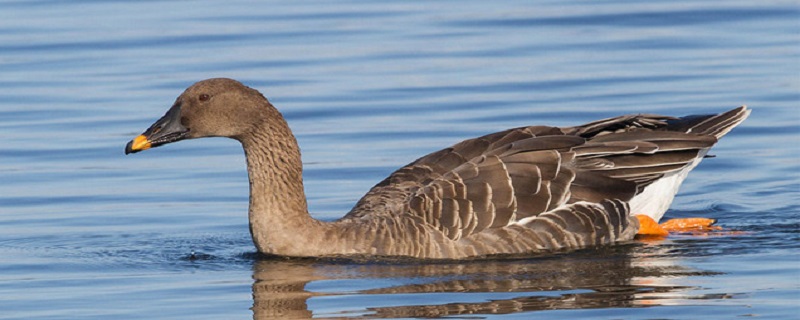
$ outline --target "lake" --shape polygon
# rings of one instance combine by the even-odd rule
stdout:
[[[175,319],[394,318],[436,317],[465,318],[729,319],[734,318],[793,319],[800,311],[800,35],[800,4],[795,1],[505,1],[414,1],[392,2],[348,1],[33,1],[0,2],[0,197],[0,319]],[[512,259],[456,262],[312,260],[286,259],[257,255],[247,225],[248,186],[243,153],[237,142],[221,138],[188,141],[125,157],[124,145],[164,113],[183,89],[196,81],[213,77],[232,77],[263,92],[285,116],[302,146],[306,191],[313,217],[329,221],[342,216],[369,188],[397,168],[425,154],[465,139],[513,127],[541,124],[567,126],[629,113],[680,115],[716,113],[745,104],[753,109],[751,117],[719,142],[710,157],[690,174],[666,217],[711,217],[731,232],[710,236],[680,235],[661,240]]]

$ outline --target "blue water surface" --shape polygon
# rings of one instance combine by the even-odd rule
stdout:
[[[800,309],[800,7],[796,1],[467,1],[285,1],[40,1],[0,2],[0,236],[0,319],[208,319],[469,317],[474,318],[723,319],[738,318],[795,319]],[[574,125],[628,113],[692,114],[720,112],[746,103],[754,111],[749,119],[723,139],[687,180],[666,217],[708,216],[734,232],[715,236],[677,236],[658,242],[643,242],[523,259],[442,263],[294,260],[258,256],[251,241],[247,223],[248,187],[242,150],[234,141],[219,138],[187,141],[132,156],[123,156],[124,144],[163,114],[183,89],[198,80],[221,76],[235,78],[263,92],[284,114],[302,146],[309,208],[315,218],[331,220],[342,216],[369,188],[402,164],[461,140],[512,127],[537,124]]]

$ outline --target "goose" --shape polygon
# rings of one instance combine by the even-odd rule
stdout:
[[[651,114],[624,115],[570,127],[536,126],[519,127],[466,140],[424,156],[397,170],[369,190],[344,217],[334,221],[320,221],[310,216],[303,185],[301,156],[297,141],[281,113],[258,91],[232,79],[215,78],[196,82],[182,93],[163,117],[126,145],[124,153],[129,154],[182,140],[206,137],[228,137],[240,142],[245,154],[249,184],[249,223],[251,236],[258,251],[264,254],[292,257],[362,256],[431,259],[461,259],[508,255],[528,255],[629,242],[638,234],[660,234],[665,231],[657,224],[669,207],[683,180],[720,138],[747,118],[751,110],[743,106],[718,114],[674,117]]]

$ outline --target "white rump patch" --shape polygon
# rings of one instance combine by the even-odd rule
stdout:
[[[643,192],[633,197],[629,203],[631,209],[630,214],[633,215],[642,214],[650,217],[656,221],[660,220],[669,208],[682,183],[686,178],[690,171],[698,165],[708,151],[707,149],[700,152],[697,158],[685,168],[677,172],[665,176],[646,187]]]

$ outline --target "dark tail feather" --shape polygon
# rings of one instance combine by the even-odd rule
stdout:
[[[673,120],[668,120],[668,124],[665,129],[669,131],[677,131],[705,135],[712,135],[719,139],[747,118],[751,111],[745,105],[726,112],[715,115],[695,115],[683,117]]]

